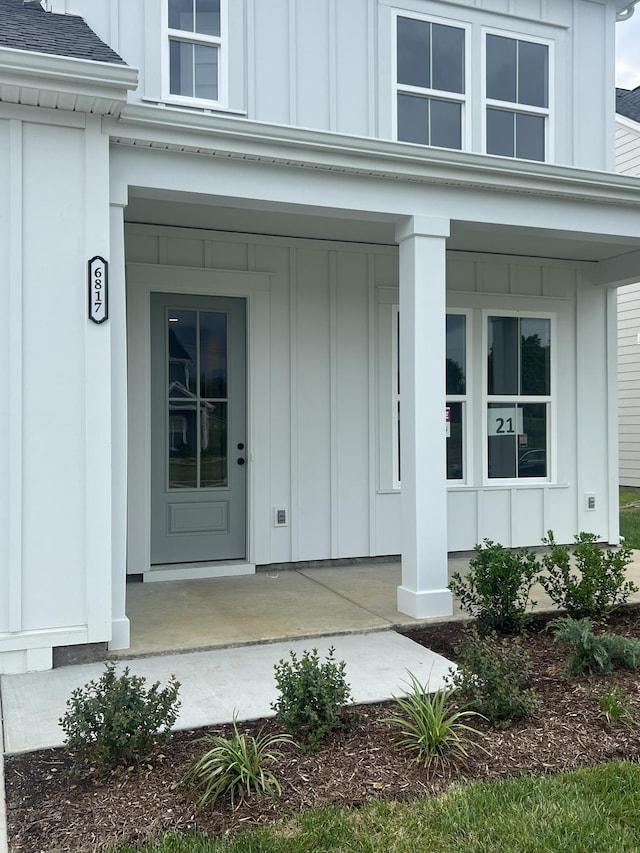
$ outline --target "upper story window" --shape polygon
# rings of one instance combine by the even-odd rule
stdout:
[[[173,98],[219,102],[223,100],[223,44],[225,0],[168,0],[169,83],[169,94]]]
[[[548,159],[549,117],[549,45],[491,34],[486,34],[486,153],[531,160],[544,161]]]
[[[465,29],[419,18],[397,15],[396,33],[397,139],[403,141],[455,149],[463,148],[465,93]]]

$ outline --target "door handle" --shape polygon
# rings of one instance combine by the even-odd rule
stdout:
[[[237,464],[240,465],[244,465],[245,463],[245,459],[241,457],[237,459]]]

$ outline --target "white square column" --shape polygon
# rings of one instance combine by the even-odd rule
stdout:
[[[411,217],[396,229],[396,237],[399,247],[400,312],[401,482],[402,532],[402,583],[397,592],[397,606],[400,611],[415,618],[450,615],[452,611],[452,597],[448,587],[447,546],[446,432],[445,414],[446,396],[445,374],[446,342],[446,240],[450,232],[450,220],[427,217]]]

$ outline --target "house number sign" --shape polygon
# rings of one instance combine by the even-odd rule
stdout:
[[[103,258],[99,256],[94,256],[88,263],[88,287],[89,319],[99,325],[108,319],[108,262]]]

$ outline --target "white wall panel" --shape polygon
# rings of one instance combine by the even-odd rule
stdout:
[[[337,536],[335,543],[340,556],[361,556],[369,550],[369,415],[369,382],[368,267],[366,254],[342,252],[336,255],[335,369],[335,431],[337,443],[335,455]]]
[[[24,234],[23,276],[25,313],[24,336],[24,403],[23,582],[24,595],[24,629],[76,625],[86,622],[85,575],[85,396],[86,371],[84,345],[86,306],[83,233],[84,191],[81,171],[68,165],[84,161],[83,133],[78,130],[26,124],[24,128],[24,210],[28,211],[29,225]],[[48,286],[43,281],[42,258],[46,259]]]
[[[310,3],[306,0],[290,0],[295,10],[295,56],[294,61],[296,117],[295,123],[302,127],[335,129],[335,118],[332,127],[330,103],[331,93],[331,79],[335,72],[335,24],[331,12],[335,12],[335,8],[331,0],[317,3]]]
[[[252,22],[254,53],[248,59],[249,86],[254,95],[254,112],[250,117],[262,121],[296,124],[296,119],[291,106],[295,106],[292,88],[295,84],[295,57],[291,57],[292,29],[295,24],[295,19],[289,8],[289,0],[270,0],[266,3],[261,0],[249,0],[249,17]]]

